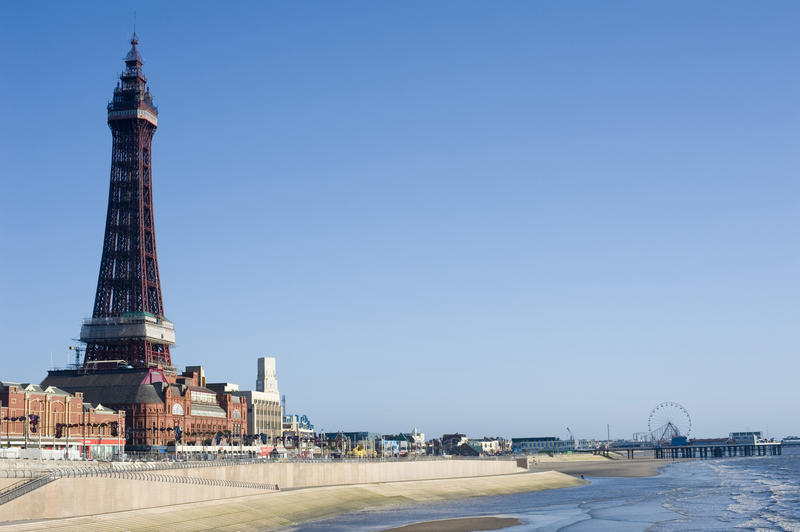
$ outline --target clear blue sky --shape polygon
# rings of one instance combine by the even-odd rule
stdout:
[[[609,422],[614,437],[645,429],[649,409],[665,399],[680,402],[691,412],[699,436],[751,429],[777,436],[799,432],[797,384],[800,373],[800,150],[800,5],[796,2],[368,2],[136,3],[140,48],[161,118],[153,146],[157,239],[166,314],[176,325],[175,365],[204,364],[210,379],[254,387],[257,355],[274,354],[290,412],[307,413],[318,428],[390,432],[418,427],[430,436],[453,431],[511,436],[544,435],[602,437]],[[111,147],[105,108],[128,51],[134,8],[120,3],[5,2],[0,10],[0,176],[0,287],[0,379],[40,382],[53,357],[60,366],[93,304],[106,211]]]

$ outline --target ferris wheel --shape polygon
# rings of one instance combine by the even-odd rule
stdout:
[[[668,401],[658,404],[650,413],[648,419],[648,430],[652,436],[653,440],[657,442],[668,441],[674,437],[683,436],[688,437],[691,431],[691,418],[687,410],[681,405],[675,402]]]

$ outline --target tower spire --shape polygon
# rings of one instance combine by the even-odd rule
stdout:
[[[136,31],[136,11],[134,11],[133,33],[130,42],[131,45],[134,50],[135,48],[138,43],[138,39]]]

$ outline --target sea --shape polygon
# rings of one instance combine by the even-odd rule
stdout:
[[[711,530],[800,531],[800,448],[784,448],[782,455],[776,456],[698,460],[668,463],[658,476],[642,478],[586,478],[592,483],[580,487],[500,496],[482,497],[345,514],[331,519],[304,524],[290,530],[299,532],[338,532],[377,531],[423,521],[475,516],[506,516],[519,518],[524,524],[503,529],[508,532],[529,531],[606,531],[610,532]]]

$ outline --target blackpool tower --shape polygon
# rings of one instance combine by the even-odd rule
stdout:
[[[79,339],[87,344],[83,368],[104,368],[120,366],[171,368],[170,347],[175,341],[173,324],[165,318],[156,251],[153,200],[151,144],[158,122],[158,113],[142,69],[142,58],[137,48],[138,41],[135,32],[130,42],[131,48],[125,59],[125,66],[108,107],[108,124],[112,134],[112,149],[109,196],[102,255],[92,318],[84,321]]]

